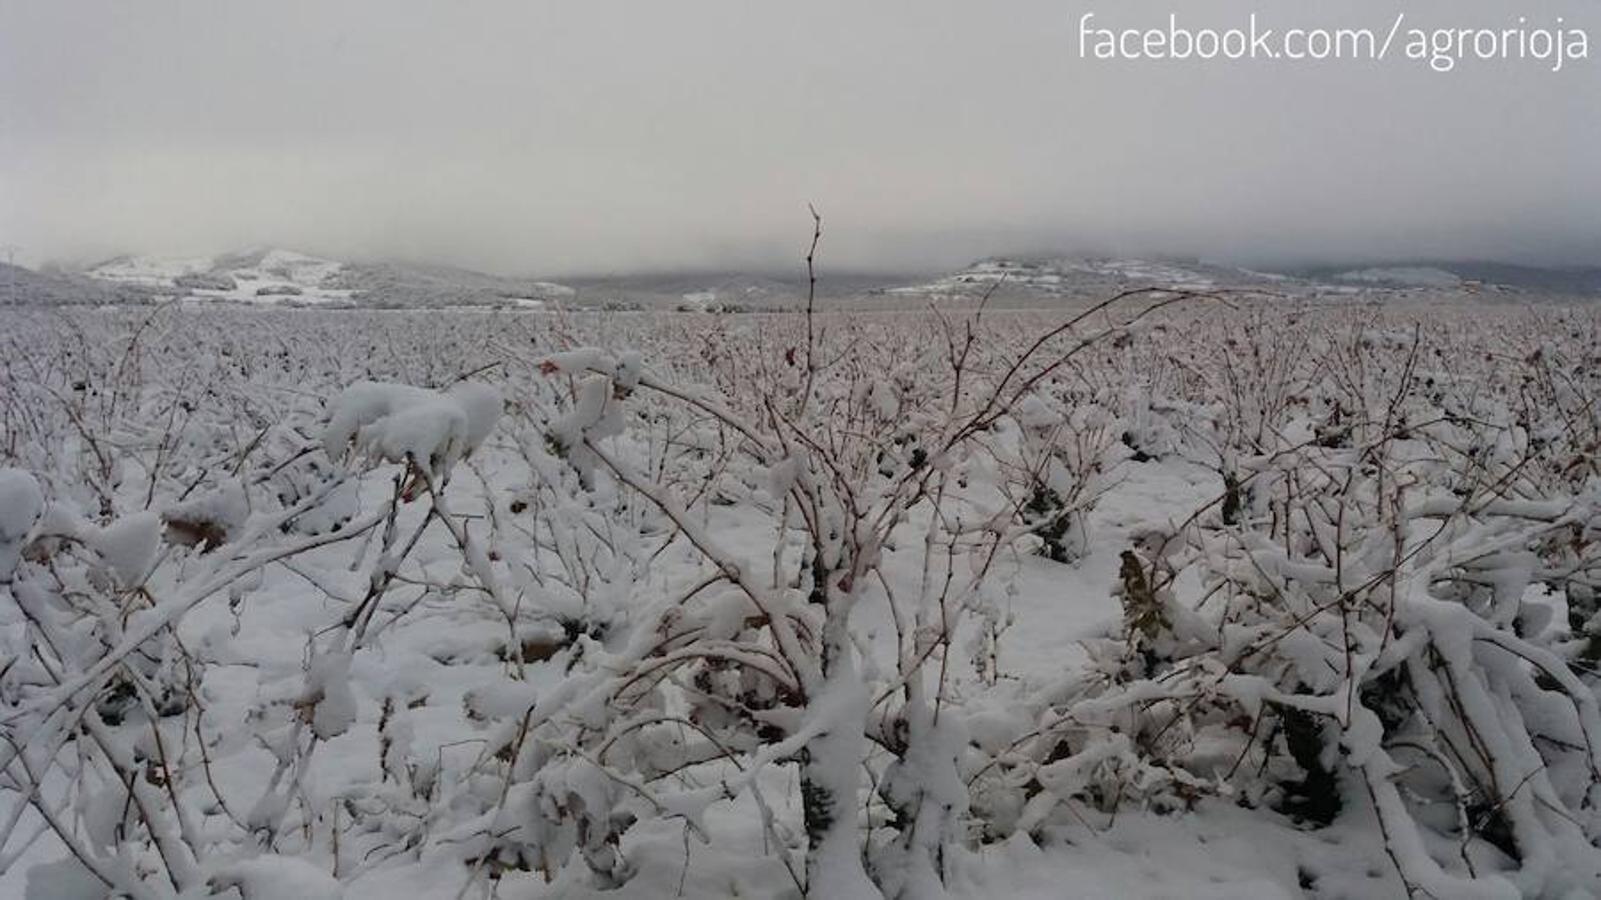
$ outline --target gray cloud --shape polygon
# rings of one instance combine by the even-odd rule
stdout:
[[[1465,62],[1446,75],[1406,62],[1097,62],[1078,58],[1078,19],[1085,11],[1116,27],[1163,25],[1172,11],[1193,27],[1232,27],[1253,9],[1271,26],[1386,25],[1402,7],[1417,24],[1504,28],[1565,18],[1601,39],[1601,10],[1575,0],[1516,10],[1497,0],[1366,0],[1334,10],[1294,3],[896,0],[778,4],[730,0],[551,2],[140,3],[0,0],[0,240],[34,257],[84,258],[116,252],[208,253],[268,242],[337,255],[438,260],[510,272],[608,271],[658,265],[791,265],[806,236],[808,200],[827,217],[829,260],[852,268],[952,264],[989,252],[1049,249],[1187,253],[1246,262],[1411,256],[1484,257],[1533,262],[1594,262],[1601,257],[1601,59],[1577,61],[1555,74],[1536,62]]]

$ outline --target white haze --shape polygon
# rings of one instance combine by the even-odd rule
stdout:
[[[805,203],[815,201],[827,220],[826,258],[835,266],[893,268],[960,263],[985,253],[1057,250],[1182,253],[1248,263],[1446,256],[1573,264],[1601,258],[1601,59],[1578,61],[1553,74],[1537,63],[1467,63],[1444,75],[1410,63],[1099,63],[1078,59],[1078,17],[1094,10],[1107,25],[1161,25],[1175,8],[1193,26],[1234,27],[1252,9],[1278,26],[1386,25],[1395,3],[1299,4],[885,0],[870,3],[634,2],[27,2],[0,0],[0,241],[27,259],[85,259],[126,251],[189,255],[270,243],[346,257],[441,261],[506,272],[616,271],[651,267],[792,265],[809,232]],[[1517,11],[1497,1],[1407,3],[1416,22],[1506,28],[1523,12],[1537,25],[1561,16],[1601,37],[1601,12],[1592,4],[1565,1]]]

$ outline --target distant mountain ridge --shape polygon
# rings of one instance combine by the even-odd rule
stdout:
[[[1535,266],[1471,260],[1418,260],[1360,265],[1306,267],[1290,271],[1299,278],[1347,282],[1366,280],[1394,283],[1406,283],[1409,273],[1417,276],[1430,271],[1453,276],[1463,283],[1578,296],[1601,296],[1601,266]]]
[[[990,257],[930,282],[886,288],[881,293],[896,295],[962,296],[994,290],[1020,291],[1049,295],[1076,296],[1091,293],[1113,292],[1131,287],[1154,286],[1193,290],[1233,287],[1277,285],[1285,281],[1281,276],[1183,259],[1102,257]]]
[[[543,280],[492,275],[451,266],[401,263],[345,264],[328,283],[349,291],[365,305],[393,307],[434,306],[536,306],[575,299],[578,291],[566,285]]]
[[[1196,290],[1227,288],[1263,290],[1286,294],[1316,296],[1364,293],[1402,294],[1440,292],[1558,295],[1576,297],[1601,297],[1601,267],[1544,268],[1475,261],[1432,261],[1362,264],[1265,271],[1178,258],[1065,257],[991,257],[931,281],[885,288],[876,293],[897,296],[953,297],[978,295],[991,290],[1050,297],[1078,297],[1104,295],[1131,288],[1156,287]]]
[[[566,286],[532,279],[503,277],[445,266],[398,263],[348,263],[279,248],[258,248],[211,257],[169,258],[122,255],[90,266],[81,274],[97,282],[137,287],[154,297],[280,305],[396,308],[407,307],[508,305],[528,307],[572,298],[576,292]]]
[[[756,310],[788,308],[808,295],[804,268],[781,272],[698,270],[576,277],[559,280],[493,275],[453,266],[399,262],[346,262],[280,248],[257,248],[210,257],[118,256],[75,271],[0,265],[0,305],[126,304],[172,299],[269,305],[382,308],[477,307],[542,308],[553,303],[600,307]],[[1487,293],[1601,297],[1601,267],[1546,268],[1471,261],[1382,262],[1299,268],[1270,273],[1186,258],[1039,256],[989,257],[950,273],[901,275],[819,271],[818,300],[853,303],[924,303],[977,297],[992,291],[1017,304],[1098,297],[1141,286],[1192,289],[1242,288],[1305,296]]]

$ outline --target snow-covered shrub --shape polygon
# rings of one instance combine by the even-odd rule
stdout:
[[[0,343],[0,666],[0,869],[33,867],[31,881],[153,897],[291,889],[309,897],[409,880],[425,895],[626,892],[733,891],[706,863],[750,850],[761,891],[935,898],[1000,852],[1124,813],[1250,806],[1252,819],[1381,834],[1409,884],[1440,896],[1586,891],[1593,825],[1593,667],[1601,652],[1594,504],[1597,318],[1569,309],[1453,313],[1268,302],[1140,312],[1173,296],[1148,293],[1076,318],[1028,312],[712,316],[156,309],[19,315]],[[1080,654],[1060,620],[1030,636],[1037,612],[1117,619]]]
[[[1013,473],[1007,488],[1017,499],[1021,516],[1040,543],[1040,553],[1056,562],[1071,563],[1083,556],[1089,549],[1088,516],[1099,494],[1108,486],[1115,434],[1112,414],[1090,401],[1064,391],[1049,404],[1038,393],[1023,400],[1007,425],[1017,431],[1016,439],[997,445],[1005,467]]]
[[[336,642],[313,646],[304,677],[280,697],[264,692],[265,706],[214,703],[229,694],[227,672],[251,638],[240,629],[267,571],[292,570],[340,602],[326,570],[302,559],[367,541],[376,530],[388,533],[384,549],[392,549],[398,490],[388,506],[362,512],[354,478],[331,463],[315,438],[322,412],[302,386],[343,382],[345,365],[336,347],[325,368],[313,353],[287,354],[238,341],[228,322],[201,318],[191,330],[161,309],[141,313],[119,334],[119,315],[49,320],[34,327],[31,343],[8,358],[4,447],[7,461],[33,470],[0,469],[0,694],[5,697],[0,758],[11,793],[0,834],[7,867],[42,834],[72,856],[70,876],[132,898],[203,894],[233,886],[260,893],[276,872],[303,886],[338,883],[301,859],[251,859],[276,841],[303,795],[312,748],[352,730],[361,701],[350,689],[353,654]],[[444,451],[427,453],[425,464],[444,465],[477,447],[499,409],[494,391],[459,385],[438,394],[451,404]],[[273,761],[256,771],[273,773],[242,789],[223,775],[254,747]],[[408,772],[408,795],[383,798],[397,808],[425,793],[429,774],[419,765]],[[383,585],[394,564],[384,556],[363,567],[364,551],[353,556],[372,585]],[[211,353],[182,352],[196,339]],[[386,731],[399,744],[402,722]],[[16,379],[19,364],[37,377]]]
[[[0,651],[8,661],[0,673],[0,696],[4,697],[5,766],[24,803],[90,876],[112,892],[143,897],[197,889],[206,882],[208,866],[233,852],[199,824],[193,804],[223,803],[210,779],[205,744],[214,739],[202,724],[206,660],[192,652],[177,628],[184,614],[219,592],[240,599],[270,561],[285,559],[331,539],[286,537],[279,527],[294,510],[246,517],[238,499],[176,504],[166,518],[154,511],[135,513],[95,525],[66,500],[45,505],[31,477],[6,469],[0,481],[8,507],[3,531],[7,570],[0,613]],[[65,819],[46,786],[63,780],[79,811]],[[353,537],[379,523],[375,516],[348,532]],[[198,542],[186,528],[203,520],[207,526]],[[7,836],[20,820],[20,805],[7,822]],[[60,753],[71,745],[71,766]]]
[[[1339,440],[1288,403],[1256,433],[1236,430],[1222,496],[1171,532],[1150,532],[1125,553],[1117,591],[1126,613],[1121,631],[1092,647],[1096,666],[1043,700],[1028,738],[987,765],[994,771],[1030,773],[1012,828],[1033,828],[1061,802],[1086,798],[1105,807],[1130,802],[1180,809],[1204,794],[1222,794],[1323,824],[1340,815],[1373,815],[1406,889],[1428,896],[1559,896],[1591,892],[1601,880],[1601,821],[1594,810],[1601,784],[1601,717],[1586,656],[1588,620],[1568,618],[1570,591],[1588,596],[1601,560],[1601,483],[1592,480],[1573,493],[1553,492],[1547,462],[1530,450],[1501,397],[1462,396],[1449,412],[1416,370],[1421,339],[1397,335],[1404,365],[1376,391],[1353,377],[1331,405],[1344,419]]]
[[[444,392],[410,386],[363,381],[346,389],[331,403],[330,418],[321,440],[328,457],[341,460],[350,448],[371,462],[409,463],[422,469],[432,479],[443,485],[458,460],[474,451],[491,432],[501,413],[502,401],[496,389],[474,382],[463,382]]]
[[[719,393],[675,383],[642,366],[641,356],[575,348],[537,359],[540,376],[518,400],[527,420],[518,439],[531,479],[492,531],[509,579],[534,568],[515,562],[549,545],[575,582],[614,583],[618,551],[643,533],[663,551],[680,542],[701,561],[700,574],[624,616],[610,615],[605,634],[572,642],[572,672],[558,689],[503,717],[489,756],[503,758],[504,799],[485,811],[481,832],[497,835],[472,858],[548,872],[576,847],[599,885],[613,884],[631,870],[619,851],[620,833],[637,823],[677,817],[699,835],[699,808],[713,802],[753,801],[764,810],[759,777],[771,765],[797,766],[805,853],[791,873],[813,896],[931,896],[941,891],[950,849],[961,842],[968,799],[958,765],[964,735],[947,674],[964,615],[995,603],[1007,550],[1039,527],[1014,491],[1019,475],[1050,467],[1076,503],[1086,497],[1106,439],[1069,443],[1038,415],[1041,385],[1078,352],[1125,321],[1090,329],[1086,314],[1036,340],[1023,352],[981,341],[977,318],[942,331],[939,352],[909,350],[904,364],[885,373],[850,355],[823,364],[811,334],[781,348],[779,366],[713,334],[701,344],[701,359],[731,390]],[[589,558],[564,547],[573,537],[511,524],[526,510],[564,508],[578,523],[601,511],[627,509],[637,533],[626,536],[611,528]],[[730,502],[762,513],[772,549],[762,565],[736,552],[706,522],[712,511]],[[869,600],[888,604],[896,633],[892,658],[867,657],[852,632],[852,611]],[[693,792],[692,812],[665,779],[688,767],[721,769],[719,789]],[[922,571],[921,581],[903,594],[881,571],[890,555]],[[876,817],[860,822],[864,766],[874,773]],[[1081,413],[1071,429],[1075,437],[1096,430]],[[775,846],[789,844],[765,815]],[[701,477],[675,478],[686,466]]]

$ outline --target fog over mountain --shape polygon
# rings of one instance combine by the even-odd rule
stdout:
[[[825,214],[825,260],[847,269],[951,269],[991,254],[1186,254],[1229,263],[1318,265],[1428,258],[1573,265],[1601,259],[1600,60],[1573,60],[1558,73],[1534,61],[1466,61],[1447,74],[1397,60],[1312,63],[1095,61],[1079,58],[1079,20],[1092,11],[1105,26],[1164,26],[1173,8],[1142,2],[1105,7],[1040,0],[851,3],[825,0],[798,8],[718,0],[691,3],[389,2],[214,4],[0,2],[0,239],[18,262],[96,261],[122,253],[213,255],[252,245],[286,246],[334,258],[452,264],[504,274],[621,273],[650,268],[790,268],[809,235],[808,201]],[[1595,5],[1563,0],[1520,11],[1491,0],[1376,2],[1304,9],[1209,0],[1179,10],[1192,26],[1237,27],[1254,11],[1274,27],[1384,27],[1399,10],[1421,25],[1497,28],[1556,21],[1601,28]]]

